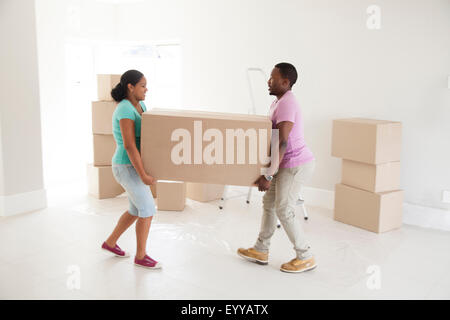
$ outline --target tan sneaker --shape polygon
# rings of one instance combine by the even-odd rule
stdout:
[[[280,269],[281,271],[293,273],[298,273],[310,270],[315,268],[318,265],[316,265],[314,257],[312,257],[308,259],[302,260],[295,258],[293,259],[289,262],[282,265]]]
[[[239,256],[240,256],[252,262],[256,262],[256,263],[265,265],[268,264],[268,253],[264,253],[256,250],[253,248],[246,249],[242,248],[239,248],[237,252]]]

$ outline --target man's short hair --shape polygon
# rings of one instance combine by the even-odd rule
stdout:
[[[289,80],[290,82],[290,86],[292,89],[292,86],[296,83],[298,76],[296,69],[292,64],[284,62],[275,65],[276,68],[278,68],[282,77]]]

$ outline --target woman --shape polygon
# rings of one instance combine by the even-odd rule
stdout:
[[[135,259],[136,265],[152,269],[161,268],[161,264],[146,254],[146,244],[153,215],[156,211],[153,197],[148,186],[156,183],[155,179],[145,172],[140,154],[141,113],[146,111],[146,107],[143,101],[147,92],[146,79],[140,71],[130,70],[121,75],[120,83],[110,92],[112,97],[118,104],[113,115],[113,133],[117,148],[112,159],[112,170],[115,178],[127,192],[129,203],[129,209],[120,218],[113,232],[103,244],[101,248],[108,251],[119,257],[129,257],[128,253],[122,250],[116,243],[124,231],[136,221],[136,229],[137,247]]]

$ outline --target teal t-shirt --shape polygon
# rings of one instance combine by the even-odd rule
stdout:
[[[141,116],[134,106],[133,106],[129,100],[123,99],[117,106],[113,114],[112,121],[113,130],[113,134],[116,144],[116,149],[112,159],[112,163],[117,164],[132,164],[128,156],[126,149],[124,148],[123,139],[120,128],[120,119],[132,119],[135,123],[135,136],[137,149],[140,151],[141,122]],[[143,101],[139,101],[144,113],[146,111],[146,107]]]

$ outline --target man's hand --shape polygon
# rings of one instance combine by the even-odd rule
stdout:
[[[263,175],[259,177],[254,183],[255,184],[258,186],[258,190],[261,191],[266,191],[270,188],[271,182],[272,181],[267,181]]]

